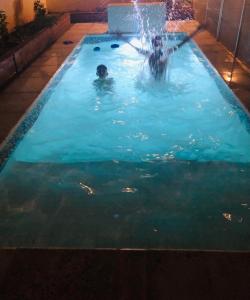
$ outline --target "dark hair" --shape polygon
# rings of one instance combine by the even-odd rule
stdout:
[[[157,34],[154,38],[153,37],[151,41],[153,46],[157,46],[157,41],[161,41],[162,43],[162,37],[158,35]]]
[[[105,65],[101,64],[102,65],[98,65],[97,70],[97,74],[103,74],[107,71],[107,67]]]

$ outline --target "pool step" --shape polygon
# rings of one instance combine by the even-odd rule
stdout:
[[[1,195],[0,210],[0,245],[10,246],[39,247],[125,248],[159,248],[212,249],[225,249],[238,250],[250,249],[249,236],[250,180],[250,164],[241,164],[214,162],[206,163],[192,162],[144,163],[118,162],[108,161],[71,164],[49,164],[16,163],[1,177],[0,186]]]

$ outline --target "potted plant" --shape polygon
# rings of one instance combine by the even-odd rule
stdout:
[[[12,33],[8,33],[7,26],[7,18],[5,12],[1,11],[0,14],[0,87],[4,86],[4,85],[18,73],[22,71],[25,67],[50,45],[70,27],[70,18],[68,14],[58,15],[49,15],[40,0],[35,0],[34,5],[35,19],[31,22],[17,27]]]
[[[0,11],[0,47],[2,48],[6,42],[6,41],[8,38],[7,19],[5,11],[1,10]]]

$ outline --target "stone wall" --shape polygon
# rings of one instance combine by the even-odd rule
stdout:
[[[223,0],[201,0],[193,0],[195,12],[195,18],[201,23],[206,23],[208,30],[218,38],[232,53],[235,49],[239,27],[241,13],[243,6],[244,0]],[[246,0],[245,12],[243,18],[242,29],[240,37],[238,52],[238,57],[244,61],[248,64],[250,64],[250,0]],[[219,22],[220,12],[221,7],[222,9],[222,14],[221,23]]]
[[[16,26],[19,25],[32,21],[34,17],[34,13],[33,8],[34,0],[0,0],[0,10],[4,10],[6,12],[8,24],[8,29],[11,30]],[[42,1],[45,5],[46,0],[42,0],[41,3]]]

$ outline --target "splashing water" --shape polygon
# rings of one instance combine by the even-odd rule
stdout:
[[[134,5],[136,16],[136,20],[138,25],[140,40],[142,45],[145,46],[147,38],[147,34],[145,29],[144,26],[144,22],[141,10],[139,7],[137,0],[132,0],[133,5]]]
[[[179,24],[179,22],[175,22],[173,21],[170,23],[171,20],[174,20],[174,10],[176,2],[176,0],[172,0],[172,2],[171,7],[167,7],[165,8],[170,10],[166,12],[168,17],[167,19],[166,30],[167,34],[169,32],[178,32]],[[168,67],[166,70],[166,81],[169,82],[170,80],[170,73],[172,61],[172,56],[169,56],[168,63]],[[169,42],[168,35],[166,35],[166,44],[165,46],[169,45]],[[169,25],[171,25],[171,27],[169,30]]]
[[[140,44],[140,48],[146,49],[150,49],[150,51],[153,51],[151,42],[152,38],[158,35],[163,35],[163,49],[167,49],[172,43],[172,41],[169,41],[168,36],[164,33],[169,32],[178,32],[180,24],[176,19],[176,12],[178,12],[178,3],[182,3],[182,1],[172,0],[171,4],[172,5],[168,6],[165,0],[166,6],[165,4],[166,13],[168,16],[168,20],[166,26],[159,30],[150,24],[150,18],[147,9],[138,2],[138,0],[131,0],[134,6],[135,16],[138,25],[138,29]],[[168,59],[168,66],[166,70],[165,81],[169,82],[171,74],[171,67],[173,58],[171,54]],[[142,67],[142,74],[146,66],[144,64]],[[178,43],[177,39],[175,44]]]

